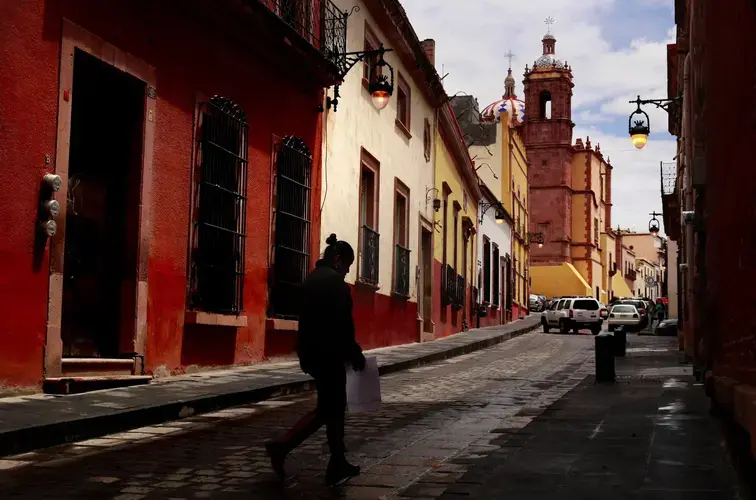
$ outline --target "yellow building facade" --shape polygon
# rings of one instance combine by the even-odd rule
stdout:
[[[435,141],[435,183],[432,189],[440,203],[434,222],[434,318],[436,338],[459,332],[469,327],[471,318],[471,290],[475,281],[477,262],[477,221],[478,205],[481,194],[466,145],[450,105],[446,104],[438,112],[438,123]]]
[[[530,230],[529,217],[529,201],[528,164],[526,150],[518,130],[512,126],[512,120],[501,121],[510,125],[504,131],[506,140],[502,142],[503,175],[501,180],[502,186],[502,204],[513,219],[512,232],[512,274],[513,280],[512,287],[512,313],[513,319],[521,318],[525,316],[529,307],[531,272],[528,234]]]

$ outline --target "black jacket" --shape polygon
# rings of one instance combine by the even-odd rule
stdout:
[[[305,281],[300,290],[300,308],[297,351],[303,371],[310,374],[321,367],[352,362],[361,355],[361,347],[356,343],[352,309],[353,305],[350,288],[344,281],[344,277],[322,261],[318,261],[315,268]]]

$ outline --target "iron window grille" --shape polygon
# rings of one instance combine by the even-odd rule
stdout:
[[[452,304],[455,302],[456,274],[452,266],[447,264],[442,267],[442,281],[441,285],[442,289],[441,292],[442,302],[444,306]]]
[[[492,302],[495,307],[498,307],[500,304],[500,276],[501,272],[500,267],[499,249],[496,247],[494,247],[493,256],[494,269],[493,270],[493,298]]]
[[[193,200],[193,225],[191,239],[189,295],[190,308],[211,312],[239,314],[243,308],[243,285],[245,270],[246,215],[248,152],[248,126],[245,114],[235,102],[227,98],[215,96],[200,105],[196,137],[197,143]]]
[[[378,285],[379,275],[379,233],[366,225],[362,226],[361,245],[361,252],[360,280],[365,283],[374,286]]]
[[[309,149],[301,138],[288,136],[275,146],[274,210],[274,233],[272,253],[272,270],[270,280],[270,297],[269,316],[295,319],[298,315],[299,288],[307,276],[309,270],[311,235],[311,194],[312,156]]]
[[[394,289],[394,293],[403,297],[409,297],[410,277],[410,250],[397,244],[395,248],[395,266]]]
[[[320,0],[316,2],[309,0],[246,0],[249,2],[260,1],[303,38],[320,52],[330,62],[340,67],[344,65],[344,54],[346,53],[347,13],[343,12],[331,0]]]
[[[453,304],[455,308],[463,308],[465,301],[465,290],[466,286],[464,277],[460,275],[456,275],[456,280],[454,292],[454,300]]]
[[[482,300],[485,304],[490,302],[491,288],[491,243],[488,239],[484,240],[483,259],[483,267],[484,279],[483,296]]]

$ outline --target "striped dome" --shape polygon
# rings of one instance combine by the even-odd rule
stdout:
[[[505,97],[493,103],[484,108],[481,113],[481,120],[487,122],[496,122],[500,121],[502,112],[508,115],[509,124],[516,126],[521,125],[525,119],[525,103],[515,97]]]

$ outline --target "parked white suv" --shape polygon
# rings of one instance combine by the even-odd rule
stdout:
[[[562,334],[567,334],[571,329],[574,333],[578,333],[580,329],[589,329],[593,335],[597,335],[601,330],[603,322],[601,315],[601,304],[595,298],[589,297],[569,297],[561,299],[555,303],[546,311],[542,314],[541,321],[544,333],[548,333],[550,328],[558,328]]]

